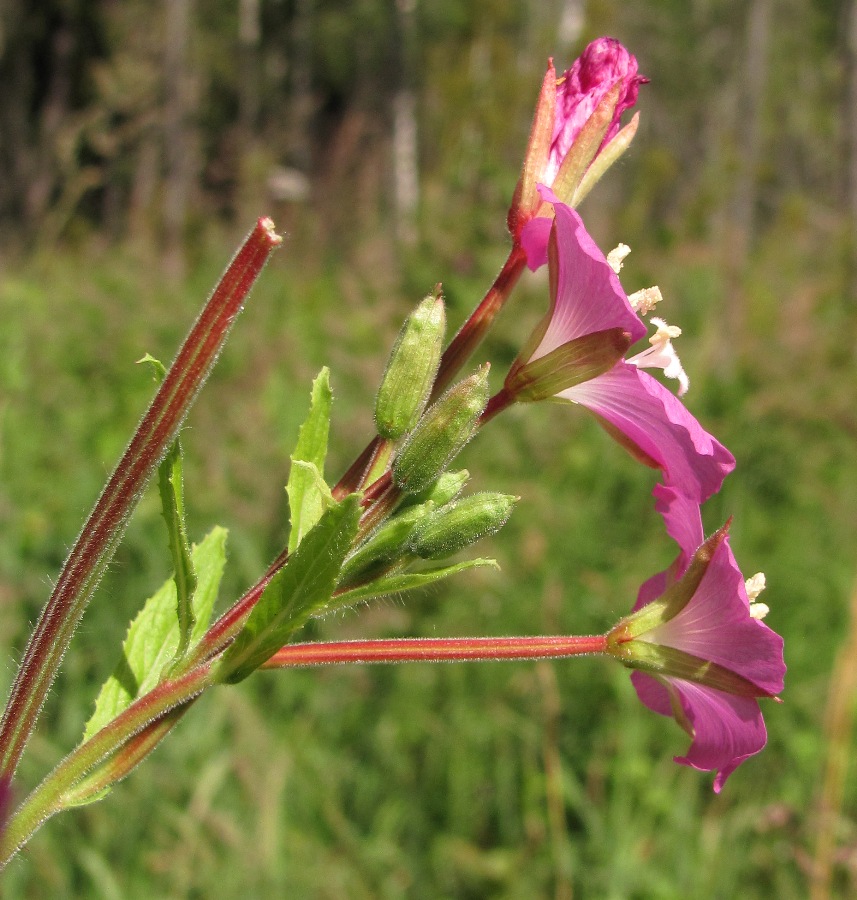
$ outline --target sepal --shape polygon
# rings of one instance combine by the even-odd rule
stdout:
[[[601,375],[613,367],[617,361],[623,358],[631,343],[631,335],[620,326],[585,335],[567,342],[544,355],[524,364],[517,363],[510,371],[505,381],[504,388],[515,401],[530,402],[551,398],[563,391]]]

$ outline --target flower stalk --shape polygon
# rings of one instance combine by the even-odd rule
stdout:
[[[284,646],[260,668],[271,669],[350,663],[382,663],[484,661],[567,658],[575,656],[604,654],[606,650],[606,635],[590,636],[484,637],[480,638],[412,639],[387,639],[293,644]]]

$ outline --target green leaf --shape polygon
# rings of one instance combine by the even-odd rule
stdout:
[[[328,602],[336,584],[344,560],[356,535],[361,512],[359,495],[349,495],[340,503],[325,512],[313,529],[307,534],[286,566],[274,576],[251,613],[243,629],[225,653],[215,674],[215,680],[236,683],[249,675],[290,639],[291,635],[317,610]]]
[[[167,372],[166,368],[162,362],[147,352],[141,359],[137,360],[137,364],[146,364],[151,367],[154,379],[159,385],[165,377]]]
[[[182,457],[180,442],[176,440],[159,466],[158,479],[163,516],[167,526],[170,550],[172,556],[177,599],[176,610],[179,632],[179,640],[175,658],[180,659],[187,650],[195,624],[192,599],[197,586],[197,578],[192,559],[190,545],[187,537],[183,496]]]
[[[96,702],[95,711],[85,727],[84,740],[89,738],[125,709],[139,696],[154,687],[173,658],[179,645],[179,627],[176,617],[176,583],[170,578],[147,602],[130,625],[123,647],[123,655],[113,674],[103,685]],[[226,528],[215,527],[200,544],[193,547],[192,556],[197,575],[197,587],[193,597],[194,626],[190,641],[196,642],[207,629],[225,563]]]
[[[287,486],[291,520],[288,548],[290,554],[294,553],[303,538],[319,520],[330,504],[330,491],[324,481],[323,474],[327,448],[332,399],[329,381],[329,371],[325,366],[313,383],[309,413],[299,432],[299,438],[294,452],[291,457],[292,465]]]
[[[324,612],[350,606],[375,598],[424,587],[463,571],[474,568],[487,567],[500,568],[495,560],[480,558],[410,573],[400,573],[388,575],[338,595],[325,607]]]
[[[331,490],[315,463],[298,460],[293,460],[290,472],[289,483],[300,496],[300,508],[294,507],[290,494],[289,506],[291,511],[292,526],[289,541],[289,554],[294,553],[303,537],[317,524],[324,512],[331,508],[335,503]],[[286,490],[292,490],[291,486]]]

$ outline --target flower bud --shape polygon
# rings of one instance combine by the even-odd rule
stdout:
[[[408,542],[417,524],[436,508],[432,502],[416,506],[412,506],[383,523],[344,563],[339,580],[339,587],[346,586],[362,581],[363,577],[395,561],[409,551]]]
[[[405,493],[418,493],[430,488],[474,434],[480,417],[488,402],[488,367],[487,363],[473,375],[451,388],[429,408],[406,440],[392,466],[392,481]]]
[[[419,556],[426,559],[444,558],[488,535],[496,533],[507,521],[519,497],[491,492],[481,492],[435,510],[419,522],[409,541],[411,549]]]
[[[413,429],[425,407],[438,369],[445,329],[445,312],[439,284],[407,319],[400,332],[390,356],[376,400],[375,411],[375,422],[380,437],[395,441]]]
[[[452,501],[458,496],[470,477],[469,471],[465,469],[459,471],[443,473],[436,482],[424,491],[417,494],[413,494],[403,499],[400,510],[407,507],[432,502],[436,508],[442,506]]]

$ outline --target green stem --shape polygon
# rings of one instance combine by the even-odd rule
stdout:
[[[274,232],[271,220],[261,218],[231,262],[198,318],[80,533],[64,565],[52,593],[39,618],[24,654],[0,725],[0,784],[10,783],[74,631],[99,580],[109,562],[148,479],[174,439],[196,395],[209,374],[233,322],[270,253],[283,240]]]
[[[43,823],[48,818],[80,799],[72,788],[91,769],[139,734],[150,728],[165,715],[186,705],[211,684],[211,666],[206,664],[175,680],[164,682],[132,704],[98,732],[68,755],[30,794],[12,816],[0,840],[0,869],[4,866]],[[143,741],[149,744],[147,752],[151,751],[157,741]],[[131,753],[143,749],[132,744]]]

